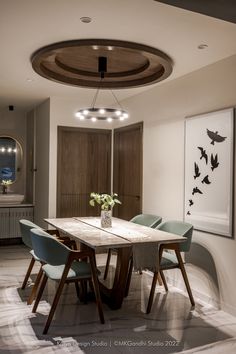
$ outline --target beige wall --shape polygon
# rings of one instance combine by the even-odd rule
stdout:
[[[42,220],[48,216],[49,204],[49,169],[50,151],[49,147],[50,111],[50,99],[41,104],[35,109],[36,131],[36,166],[37,171],[35,174],[35,200],[34,219],[35,223],[45,228],[45,224]]]
[[[30,203],[34,203],[34,189],[35,185],[34,181],[35,171],[34,173],[35,161],[35,142],[36,144],[35,137],[35,110],[31,110],[27,115],[27,117],[26,124],[27,122],[26,131],[26,146],[27,144],[26,156],[26,201]]]
[[[143,212],[148,213],[154,213],[160,215],[165,219],[183,219],[184,173],[184,118],[188,116],[230,107],[236,105],[236,56],[234,56],[178,79],[157,85],[137,96],[122,102],[123,106],[131,112],[130,124],[139,121],[144,121],[144,149]],[[236,240],[194,231],[192,250],[187,257],[189,277],[195,296],[210,303],[219,304],[223,309],[236,315],[234,275],[234,269],[236,265]],[[51,98],[50,109],[50,132],[49,161],[47,160],[45,143],[42,150],[44,158],[41,158],[43,166],[49,166],[49,186],[47,186],[46,175],[44,175],[46,188],[43,193],[49,192],[48,209],[48,216],[52,217],[56,216],[56,182],[57,160],[57,125],[76,126],[86,126],[75,119],[73,114],[84,102],[66,100],[57,98]],[[182,281],[177,272],[171,274],[171,280],[181,288],[183,286]],[[45,126],[48,127],[48,112],[44,114],[45,125],[41,120],[41,137],[45,132]],[[46,209],[37,216],[46,216]],[[48,103],[44,108],[48,111]]]
[[[144,93],[123,102],[123,106],[133,112],[134,121],[144,120],[144,148],[143,211],[147,213],[154,213],[162,216],[164,220],[169,219],[183,219],[184,189],[184,118],[188,116],[220,109],[236,105],[236,56],[234,56],[183,77],[158,86]],[[195,295],[207,301],[220,304],[224,310],[236,314],[236,306],[235,301],[236,293],[235,280],[236,256],[236,240],[223,237],[195,231],[194,233],[192,250],[186,261],[192,263],[188,266],[189,276]],[[178,277],[173,280],[182,287]]]

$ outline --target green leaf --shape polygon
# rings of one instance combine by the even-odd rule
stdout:
[[[89,203],[91,206],[95,206],[95,203],[101,205],[101,209],[104,210],[108,210],[112,209],[115,205],[116,204],[121,204],[121,202],[116,198],[118,195],[117,193],[111,194],[113,195],[105,194],[106,193],[101,194],[93,192],[91,192],[90,195],[91,199],[92,198],[89,202]]]

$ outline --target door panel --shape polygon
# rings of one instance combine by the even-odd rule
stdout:
[[[111,147],[111,130],[58,127],[58,171],[57,194],[57,217],[87,216],[94,215],[99,215],[100,211],[98,207],[93,208],[89,204],[90,192],[103,192],[110,193]]]
[[[123,219],[129,220],[134,216],[142,212],[142,156],[143,146],[142,141],[143,123],[136,124],[114,130],[114,157],[113,190],[114,192],[118,193],[120,199],[123,205],[115,206],[113,214],[114,215]]]

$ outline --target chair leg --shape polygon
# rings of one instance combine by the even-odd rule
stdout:
[[[38,305],[43,293],[45,287],[47,282],[48,278],[46,274],[45,273],[41,283],[38,293],[36,297],[34,305],[32,311],[34,313],[36,312]]]
[[[80,296],[80,292],[79,288],[78,281],[74,281],[76,282],[73,284],[75,284],[76,292],[78,299]]]
[[[166,292],[168,292],[168,288],[167,283],[165,278],[164,273],[161,269],[160,272],[160,274],[163,284],[165,288]]]
[[[190,286],[187,275],[182,259],[181,255],[179,250],[175,250],[176,256],[178,260],[180,269],[184,280],[189,297],[190,301],[192,306],[195,306],[195,303]]]
[[[32,256],[32,258],[29,265],[28,269],[23,282],[22,285],[21,289],[25,289],[26,285],[30,275],[35,262],[35,260]]]
[[[125,295],[123,296],[127,297],[128,295],[130,286],[131,280],[133,269],[133,257],[131,256],[129,267],[127,280],[126,284]]]
[[[108,251],[108,252],[106,264],[105,268],[104,277],[103,279],[106,280],[108,273],[110,262],[112,252],[110,248]]]
[[[99,284],[97,276],[96,264],[95,259],[95,255],[93,254],[94,255],[90,257],[90,263],[92,275],[93,284],[96,300],[97,305],[99,314],[100,321],[103,325],[105,323],[103,311],[101,299],[99,287]]]
[[[156,285],[158,277],[158,272],[156,272],[153,277],[151,289],[149,297],[148,304],[146,312],[148,314],[150,313],[153,301]]]
[[[158,274],[157,279],[160,286],[162,286],[163,285],[162,278],[160,274],[160,272],[158,272]]]
[[[160,270],[158,273],[158,279],[159,285],[164,285],[166,291],[168,291],[168,289],[167,285],[163,271]],[[159,266],[160,268],[161,262],[162,256],[164,248],[164,245],[161,245],[159,249]]]
[[[62,277],[60,281],[55,295],[53,301],[50,312],[49,313],[45,326],[43,332],[43,334],[47,334],[49,328],[58,303],[60,297],[65,283],[66,277]]]
[[[90,290],[93,294],[94,293],[94,289],[93,282],[90,278],[89,283]]]
[[[85,303],[83,304],[87,304],[87,280],[81,280],[80,283],[81,283],[82,293],[82,301]]]
[[[42,264],[38,273],[34,284],[29,297],[27,303],[27,305],[31,305],[33,301],[35,298],[37,291],[38,288],[43,274],[42,266]]]

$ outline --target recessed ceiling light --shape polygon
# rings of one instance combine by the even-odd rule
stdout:
[[[93,18],[84,16],[80,18],[81,22],[85,23],[89,23],[93,20],[91,19]]]
[[[199,46],[198,44],[198,49],[202,49],[200,50],[208,48],[208,45],[206,44],[200,44]]]
[[[26,81],[29,82],[33,82],[34,80],[35,79],[27,78]]]

